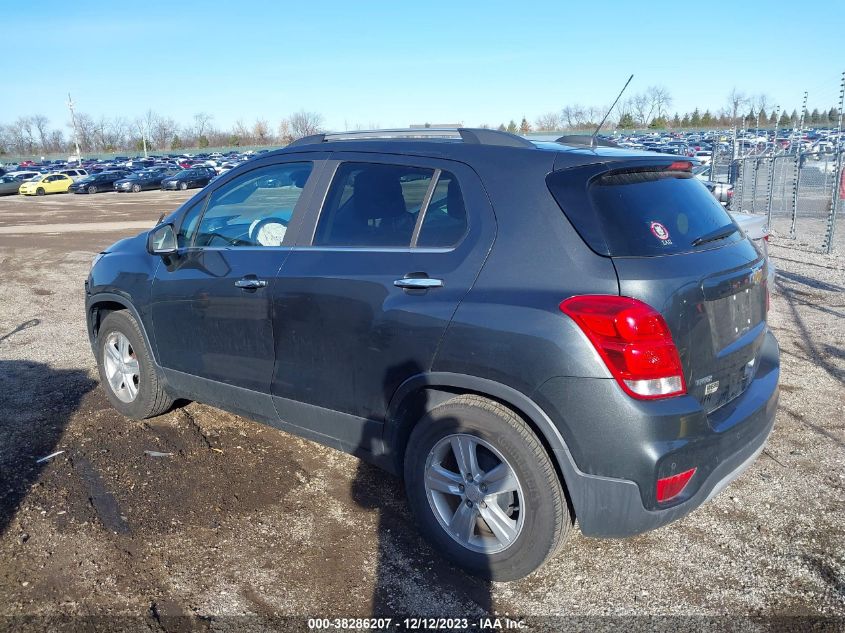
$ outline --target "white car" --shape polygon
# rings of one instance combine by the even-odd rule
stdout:
[[[694,157],[696,159],[703,165],[709,165],[712,161],[712,152],[705,150],[702,150],[695,152]]]
[[[53,173],[61,174],[65,175],[69,177],[75,182],[80,179],[88,176],[88,172],[84,169],[65,169]]]

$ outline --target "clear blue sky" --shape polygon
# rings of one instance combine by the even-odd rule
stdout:
[[[697,105],[722,108],[732,86],[750,94],[767,93],[771,102],[798,108],[804,89],[810,91],[810,108],[836,105],[840,74],[845,68],[845,1],[830,0],[796,5],[772,1],[650,2],[359,2],[147,1],[123,2],[76,0],[72,2],[3,3],[0,45],[0,123],[35,112],[47,115],[54,127],[64,127],[68,119],[65,101],[70,90],[79,110],[94,115],[136,117],[149,108],[187,124],[196,111],[210,112],[218,128],[266,117],[274,129],[281,118],[300,109],[320,112],[328,129],[375,125],[390,127],[426,122],[498,123],[526,115],[530,119],[570,103],[608,105],[631,72],[635,74],[630,94],[658,84],[668,88],[674,99],[672,110],[683,112]]]

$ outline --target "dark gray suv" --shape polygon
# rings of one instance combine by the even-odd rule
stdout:
[[[464,129],[317,135],[251,160],[216,180],[147,233],[118,242],[97,257],[86,284],[87,327],[105,390],[118,412],[137,420],[164,413],[177,398],[202,401],[348,452],[404,477],[410,507],[421,530],[445,556],[477,575],[500,580],[518,579],[536,569],[563,544],[576,518],[585,536],[623,537],[666,525],[715,495],[754,461],[772,428],[778,396],[779,351],[767,324],[766,260],[691,172],[692,164],[677,157],[558,142],[535,143],[497,131]]]

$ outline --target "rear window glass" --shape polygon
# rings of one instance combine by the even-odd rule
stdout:
[[[592,249],[604,255],[617,256],[659,256],[721,246],[742,239],[741,233],[737,232],[723,239],[693,246],[694,240],[733,223],[732,218],[701,182],[687,172],[667,170],[663,168],[629,170],[600,173],[590,178],[582,168],[551,173],[547,180],[551,192],[575,228]]]

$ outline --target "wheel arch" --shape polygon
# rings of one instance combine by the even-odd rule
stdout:
[[[578,504],[575,499],[580,498],[578,470],[560,431],[548,416],[531,398],[511,387],[495,381],[468,375],[445,372],[432,372],[411,377],[399,386],[391,399],[386,418],[383,439],[391,460],[390,469],[402,474],[405,449],[412,430],[425,413],[456,395],[470,393],[491,399],[511,409],[525,421],[537,436],[551,460],[565,493],[570,512],[575,517]]]
[[[96,345],[100,326],[104,318],[111,312],[123,310],[129,311],[137,322],[147,348],[154,363],[158,364],[154,348],[143,321],[136,307],[125,297],[112,293],[99,293],[88,298],[86,302],[86,321],[89,339],[93,350],[96,356]]]

